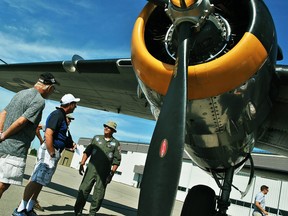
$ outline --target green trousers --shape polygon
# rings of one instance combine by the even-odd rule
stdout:
[[[81,213],[85,205],[91,191],[94,185],[94,190],[93,192],[91,204],[89,212],[89,216],[95,216],[97,211],[100,209],[105,194],[106,186],[105,184],[107,176],[103,177],[98,174],[94,171],[90,170],[86,170],[84,177],[79,188],[78,194],[76,202],[74,206],[74,210],[76,214]]]

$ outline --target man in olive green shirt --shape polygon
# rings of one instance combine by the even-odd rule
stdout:
[[[91,142],[84,151],[79,170],[80,175],[83,175],[85,162],[90,156],[90,160],[87,166],[83,179],[79,188],[77,199],[74,207],[75,215],[79,216],[82,215],[82,211],[92,188],[95,185],[90,208],[89,212],[89,216],[94,216],[101,206],[104,197],[107,184],[109,184],[121,161],[121,151],[119,141],[114,138],[112,134],[116,132],[117,123],[109,121],[104,125],[104,135],[98,135],[94,136]]]

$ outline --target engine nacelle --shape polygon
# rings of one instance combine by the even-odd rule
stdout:
[[[187,132],[185,149],[195,163],[205,170],[221,170],[230,166],[238,166],[252,150],[257,136],[256,130],[268,114],[271,107],[269,94],[277,53],[277,45],[275,29],[271,15],[262,0],[222,1],[211,1],[214,6],[214,12],[210,14],[200,31],[190,37],[196,37],[196,41],[190,53],[188,72],[188,99],[186,128]],[[166,93],[171,79],[177,54],[176,29],[170,18],[166,14],[164,9],[148,3],[143,10],[136,21],[132,36],[132,63],[141,87],[150,104],[153,115],[157,119],[163,101],[163,97]]]

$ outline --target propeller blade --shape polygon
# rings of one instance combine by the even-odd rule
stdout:
[[[161,216],[170,215],[172,211],[178,186],[179,178],[181,170],[182,160],[184,147],[185,133],[186,108],[187,102],[187,77],[188,65],[189,37],[191,37],[191,24],[187,22],[179,23],[178,32],[178,57],[177,57],[173,76],[166,95],[164,99],[163,104],[152,138],[147,156],[141,188],[140,196],[138,206],[138,215],[145,216],[157,215]]]

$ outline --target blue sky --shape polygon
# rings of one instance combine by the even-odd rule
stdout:
[[[71,59],[72,55],[77,54],[86,59],[121,58],[130,58],[130,42],[132,29],[136,18],[145,4],[146,0],[115,0],[111,1],[89,0],[76,1],[72,0],[21,0],[2,0],[0,3],[1,12],[0,17],[0,58],[8,63],[67,60]],[[76,142],[81,137],[91,137],[96,134],[103,134],[103,123],[109,120],[115,120],[118,124],[118,132],[114,135],[119,140],[143,142],[149,143],[155,126],[155,122],[129,116],[104,112],[85,108],[78,106],[74,114],[76,119],[71,125],[71,131]],[[278,36],[278,41],[283,51],[285,60],[278,62],[281,64],[288,64],[288,25],[286,24],[288,19],[288,0],[265,0],[266,3],[270,9],[275,22]],[[6,106],[14,94],[0,87],[0,111]],[[43,116],[42,124],[50,112],[54,110],[59,103],[47,100]],[[31,144],[37,148],[39,142],[35,141]]]

